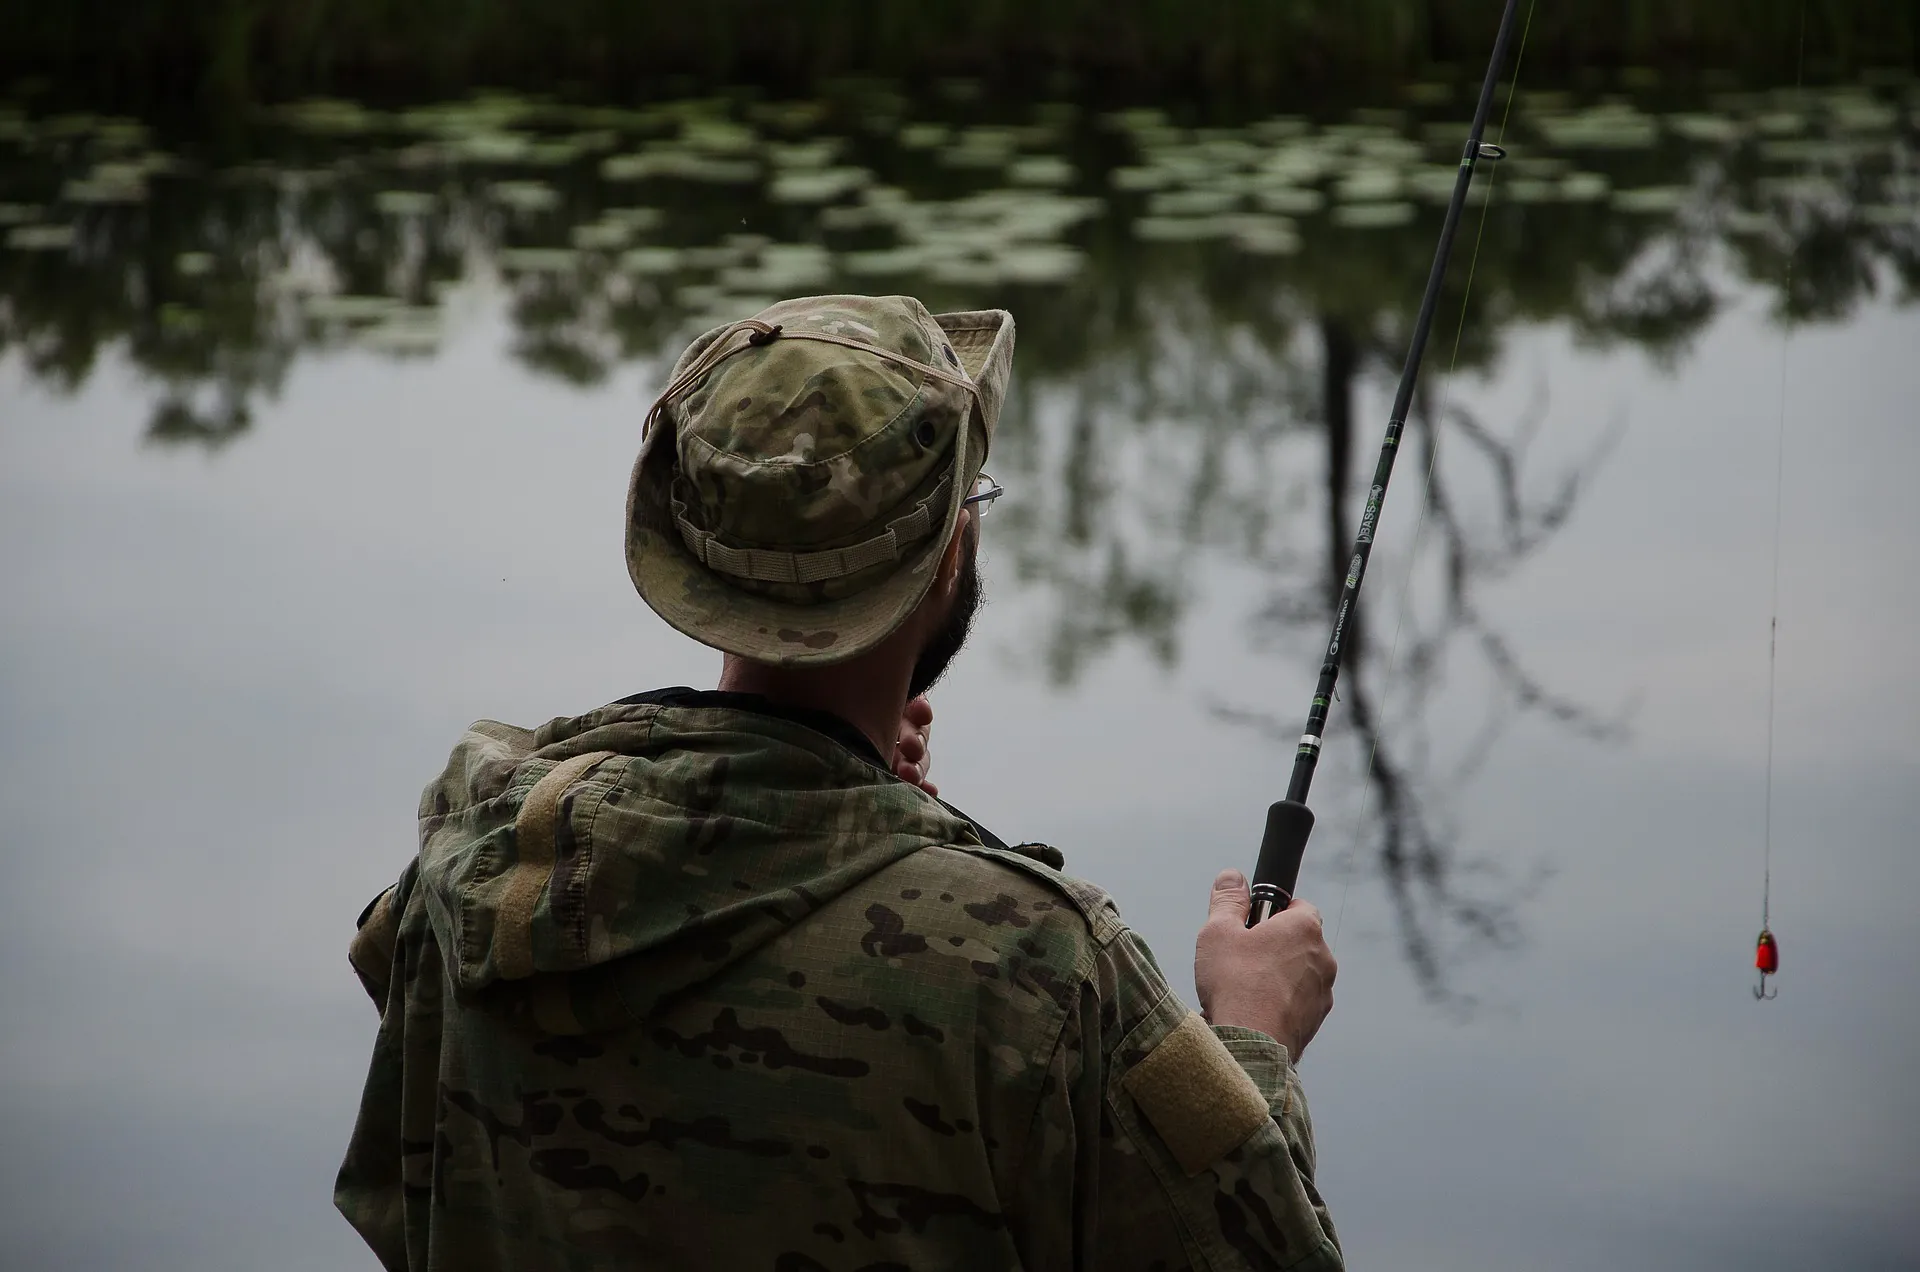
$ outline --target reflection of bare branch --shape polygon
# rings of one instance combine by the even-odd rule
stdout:
[[[1530,492],[1524,456],[1547,411],[1545,389],[1537,391],[1514,430],[1498,435],[1462,405],[1437,412],[1427,390],[1418,393],[1412,426],[1420,451],[1408,459],[1427,474],[1423,524],[1430,523],[1426,542],[1413,544],[1410,571],[1425,557],[1441,585],[1437,601],[1422,608],[1403,596],[1396,643],[1406,637],[1406,653],[1394,668],[1350,621],[1344,703],[1373,800],[1356,834],[1389,896],[1404,956],[1424,994],[1454,1010],[1467,1010],[1473,1001],[1448,979],[1453,957],[1470,950],[1512,948],[1523,936],[1518,911],[1539,885],[1540,874],[1517,881],[1486,857],[1462,858],[1428,802],[1426,736],[1418,718],[1437,689],[1448,651],[1465,642],[1493,681],[1488,716],[1451,775],[1455,784],[1483,763],[1501,730],[1519,712],[1535,712],[1595,742],[1617,739],[1622,725],[1550,689],[1524,667],[1507,640],[1486,621],[1475,599],[1478,588],[1510,571],[1562,528],[1621,432],[1618,423],[1542,496]],[[1349,472],[1353,415],[1350,396],[1367,363],[1388,365],[1378,342],[1368,341],[1360,358],[1335,324],[1323,324],[1326,446],[1326,589],[1277,588],[1256,616],[1261,625],[1299,626],[1327,621],[1326,597],[1338,592],[1347,554]],[[1447,465],[1438,462],[1444,436],[1455,436],[1491,483],[1496,519],[1490,532],[1475,533],[1458,512]],[[1294,722],[1214,703],[1213,715],[1288,744]],[[1389,739],[1371,689],[1376,674],[1383,686],[1395,679],[1400,724]]]
[[[1392,907],[1403,955],[1426,998],[1457,1013],[1470,1012],[1476,1000],[1450,982],[1448,972],[1455,962],[1482,949],[1514,949],[1524,937],[1518,909],[1538,891],[1546,876],[1542,870],[1515,884],[1492,858],[1460,859],[1447,834],[1438,828],[1413,779],[1381,732],[1369,692],[1356,675],[1349,680],[1345,705],[1359,745],[1367,754],[1366,782],[1375,795],[1364,825],[1371,827],[1372,855]],[[1293,736],[1278,717],[1214,703],[1210,714],[1224,722],[1255,729],[1278,744],[1290,743]],[[1469,893],[1456,884],[1463,874],[1482,885]]]
[[[1566,523],[1581,492],[1598,471],[1624,431],[1618,420],[1580,462],[1559,477],[1551,494],[1531,507],[1522,490],[1522,448],[1537,426],[1529,421],[1545,403],[1541,394],[1513,434],[1519,443],[1498,438],[1461,405],[1449,406],[1443,422],[1469,441],[1491,470],[1500,517],[1499,544],[1490,548],[1476,544],[1456,511],[1444,467],[1431,461],[1439,442],[1428,392],[1422,390],[1415,419],[1431,474],[1427,487],[1427,518],[1438,527],[1444,574],[1443,616],[1431,634],[1416,637],[1404,661],[1416,700],[1423,700],[1445,650],[1457,632],[1470,635],[1495,678],[1513,702],[1522,709],[1537,710],[1579,734],[1598,741],[1618,738],[1622,726],[1552,692],[1522,667],[1507,641],[1489,628],[1471,596],[1474,583],[1502,577]]]

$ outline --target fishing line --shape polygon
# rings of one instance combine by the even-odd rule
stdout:
[[[1416,392],[1419,372],[1444,287],[1452,251],[1479,162],[1504,159],[1505,149],[1483,140],[1511,39],[1519,0],[1505,0],[1493,47],[1476,97],[1472,118],[1411,333],[1408,349],[1376,460],[1373,478],[1361,515],[1302,736],[1297,745],[1285,796],[1269,805],[1251,888],[1247,926],[1255,926],[1290,904],[1315,818],[1307,802],[1322,748],[1342,662],[1350,644],[1348,625],[1356,616],[1359,597],[1378,534],[1384,503]],[[1509,102],[1515,85],[1509,80]]]
[[[1763,817],[1763,859],[1762,926],[1756,952],[1756,966],[1760,974],[1754,992],[1756,999],[1769,999],[1765,980],[1778,966],[1777,944],[1770,931],[1770,904],[1777,667],[1777,644],[1784,477],[1784,451],[1792,328],[1792,284],[1796,252],[1789,241],[1783,286],[1787,309],[1780,354],[1779,406],[1776,433],[1776,472],[1771,572]],[[1799,10],[1799,27],[1796,60],[1795,103],[1804,109],[1804,60],[1807,8],[1803,0]]]
[[[1371,733],[1362,782],[1354,800],[1353,822],[1354,828],[1348,856],[1357,859],[1363,835],[1364,821],[1388,697],[1396,675],[1398,654],[1421,543],[1430,504],[1430,489],[1439,454],[1438,429],[1445,416],[1446,396],[1456,370],[1471,293],[1500,165],[1496,163],[1488,171],[1488,180],[1468,266],[1447,369],[1440,386],[1437,405],[1428,411],[1430,445],[1418,514],[1396,604],[1396,621],[1380,686],[1380,715]],[[1494,144],[1503,145],[1524,57],[1535,0],[1529,2]],[[1352,881],[1351,871],[1344,880],[1329,947],[1336,950]]]

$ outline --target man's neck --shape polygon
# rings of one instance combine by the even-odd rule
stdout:
[[[781,705],[828,712],[844,720],[870,739],[883,760],[891,762],[907,700],[911,663],[883,656],[883,647],[846,663],[817,668],[780,668],[727,655],[717,687],[723,691],[756,694]]]

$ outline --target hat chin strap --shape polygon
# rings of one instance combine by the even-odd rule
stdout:
[[[686,371],[672,381],[650,407],[642,426],[642,440],[646,438],[657,418],[669,403],[722,361],[753,347],[761,347],[778,338],[811,340],[835,344],[869,353],[962,389],[972,396],[976,410],[984,410],[979,388],[970,377],[914,359],[877,345],[833,333],[805,330],[787,330],[783,324],[769,324],[756,318],[746,318],[728,326]],[[738,343],[735,338],[744,332],[748,338]]]
[[[933,509],[944,508],[953,479],[950,473],[907,513],[890,521],[881,534],[847,547],[800,553],[756,548],[735,548],[719,542],[713,533],[698,526],[689,517],[687,507],[677,495],[671,497],[675,522],[690,553],[702,564],[722,574],[762,582],[785,583],[811,583],[849,576],[872,566],[898,560],[905,548],[929,536],[939,523]]]

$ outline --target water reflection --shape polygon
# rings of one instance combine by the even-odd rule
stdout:
[[[910,290],[952,303],[1011,297],[1026,317],[1022,375],[1035,388],[1102,375],[1154,345],[1153,315],[1183,310],[1197,346],[1232,360],[1235,341],[1282,349],[1303,321],[1338,326],[1326,338],[1391,345],[1428,254],[1464,126],[1429,107],[1363,110],[1338,121],[1276,116],[1237,128],[1184,128],[1152,108],[1086,118],[1069,103],[1042,104],[1018,119],[913,117],[918,104],[870,87],[813,102],[757,104],[722,96],[629,109],[578,107],[500,95],[392,112],[322,100],[280,109],[219,150],[191,137],[163,138],[134,120],[0,110],[1,338],[50,382],[77,385],[107,342],[121,341],[159,386],[152,430],[157,440],[229,441],[299,352],[351,341],[403,357],[436,349],[450,288],[495,273],[512,292],[519,356],[534,370],[591,385],[622,360],[654,357],[685,331],[786,294],[828,288]],[[1563,318],[1594,339],[1625,339],[1677,354],[1718,303],[1704,266],[1724,255],[1743,277],[1780,286],[1783,314],[1831,320],[1890,280],[1910,296],[1920,284],[1914,86],[1889,87],[1719,95],[1681,110],[1534,91],[1520,97],[1475,280],[1483,300],[1463,345],[1469,366],[1493,359],[1505,324]],[[1157,407],[1167,385],[1141,366],[1138,406]],[[1192,403],[1188,417],[1240,400]]]
[[[1445,792],[1466,785],[1517,712],[1535,712],[1594,742],[1622,737],[1622,724],[1540,681],[1480,609],[1476,592],[1515,570],[1566,523],[1620,431],[1610,430],[1581,462],[1546,482],[1528,479],[1525,451],[1547,414],[1543,394],[1514,429],[1497,432],[1459,402],[1438,406],[1430,384],[1417,393],[1402,479],[1423,502],[1413,557],[1400,581],[1376,575],[1373,596],[1349,621],[1341,709],[1347,742],[1357,751],[1367,797],[1351,844],[1321,844],[1322,854],[1347,852],[1344,869],[1378,875],[1388,895],[1404,958],[1426,998],[1465,1011],[1475,999],[1450,981],[1448,972],[1478,948],[1511,949],[1521,940],[1520,907],[1545,879],[1541,866],[1521,870],[1485,855],[1462,856],[1445,825]],[[1325,572],[1319,593],[1275,587],[1257,616],[1264,635],[1272,639],[1303,628],[1319,636],[1343,585],[1356,495],[1350,471],[1354,428],[1353,389],[1360,353],[1336,325],[1324,330],[1322,419],[1327,433],[1324,500]],[[1489,688],[1485,722],[1457,761],[1435,773],[1422,726],[1451,654],[1475,660]],[[1293,746],[1301,718],[1215,701],[1214,717],[1254,730],[1282,755]],[[1461,466],[1439,463],[1443,437],[1465,454],[1497,516],[1482,532],[1463,514],[1452,488]],[[1412,581],[1423,573],[1435,584],[1425,604],[1410,603]],[[1386,614],[1391,641],[1374,639],[1375,614]]]
[[[386,113],[348,102],[308,101],[264,117],[239,142],[163,137],[136,121],[0,109],[0,341],[46,383],[73,389],[115,345],[154,385],[146,437],[155,445],[221,447],[243,439],[298,357],[351,344],[397,358],[433,356],[464,287],[503,289],[518,361],[537,374],[594,387],[625,362],[669,359],[691,332],[804,291],[913,291],[936,307],[1007,305],[1021,318],[1020,374],[994,471],[1019,489],[1002,536],[1015,578],[1044,598],[1035,671],[1063,685],[1121,641],[1174,663],[1203,553],[1225,553],[1263,579],[1256,636],[1295,645],[1319,635],[1352,535],[1355,468],[1369,463],[1377,423],[1358,409],[1365,390],[1396,373],[1465,125],[1421,100],[1335,119],[1273,117],[1230,128],[1190,128],[1150,108],[1090,117],[1063,102],[1004,116],[987,103],[946,102],[938,119],[898,94],[857,86],[816,101],[766,104],[725,96],[614,110],[498,95]],[[1836,321],[1877,291],[1920,296],[1920,89],[1906,85],[1723,95],[1685,103],[1525,93],[1504,136],[1513,155],[1477,185],[1478,203],[1497,182],[1483,234],[1464,241],[1443,315],[1457,314],[1469,275],[1474,301],[1457,336],[1460,367],[1492,368],[1511,329],[1561,322],[1592,343],[1631,343],[1671,363],[1713,319],[1729,286],[1768,285],[1785,321]],[[1597,739],[1614,735],[1612,717],[1538,680],[1475,599],[1564,526],[1605,457],[1606,434],[1565,472],[1530,474],[1526,444],[1547,410],[1499,429],[1461,399],[1422,398],[1408,468],[1431,471],[1414,605],[1391,612],[1376,589],[1370,610],[1407,628],[1396,660],[1379,618],[1358,628],[1342,706],[1374,791],[1363,856],[1391,894],[1405,955],[1427,993],[1445,997],[1449,944],[1511,945],[1534,876],[1459,856],[1433,799],[1456,774],[1435,775],[1414,727],[1448,657],[1472,655],[1496,685],[1489,718],[1535,710]],[[1222,715],[1290,742],[1298,720],[1222,703]],[[1452,361],[1450,316],[1432,356]]]

